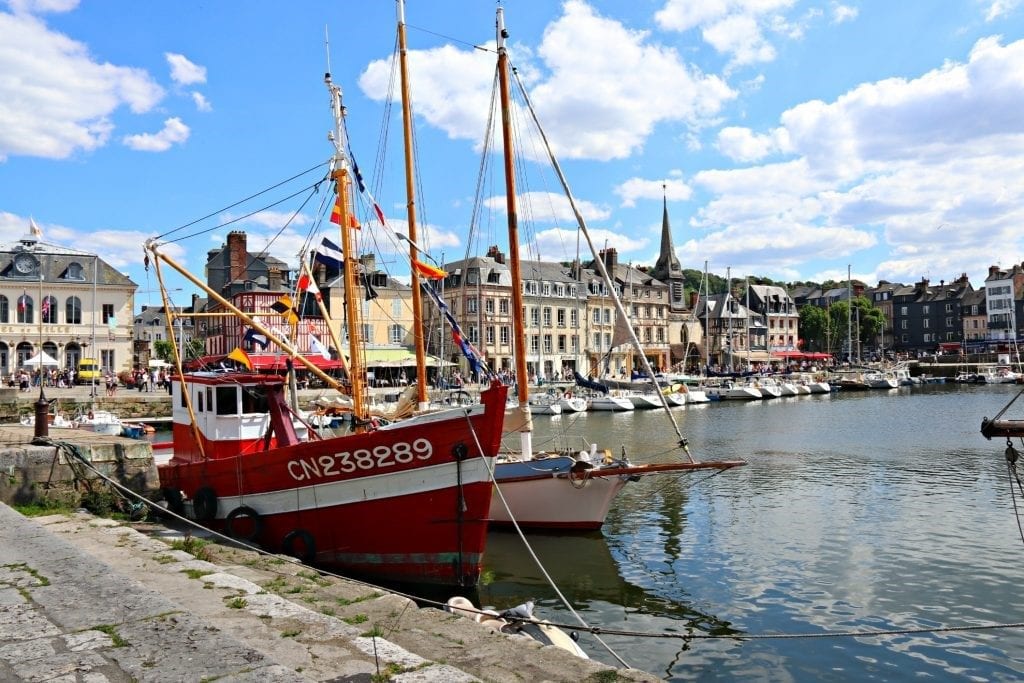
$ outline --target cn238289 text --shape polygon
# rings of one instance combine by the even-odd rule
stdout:
[[[432,457],[433,447],[430,441],[423,437],[410,442],[401,441],[390,444],[383,444],[368,448],[291,460],[286,465],[289,475],[297,481],[304,481],[313,478],[329,477],[409,464],[415,460],[426,461]]]

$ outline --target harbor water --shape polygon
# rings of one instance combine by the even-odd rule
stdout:
[[[601,638],[629,664],[671,680],[948,680],[1003,681],[1024,679],[1024,627],[958,631],[966,627],[1024,622],[1024,552],[1004,457],[1005,441],[987,441],[978,432],[982,418],[996,415],[1020,389],[1012,385],[957,385],[951,384],[745,402],[726,402],[685,407],[673,411],[697,459],[745,458],[749,465],[716,475],[709,472],[651,477],[629,484],[616,501],[602,532],[585,535],[528,534],[531,545],[555,582],[588,624],[637,635],[604,634]],[[670,423],[661,411],[535,417],[536,446],[579,445],[580,434],[640,462],[679,457]],[[514,533],[491,532],[487,551],[488,579],[478,595],[483,604],[503,607],[536,598],[538,615],[557,623],[575,623]],[[617,664],[592,635],[582,634],[580,643],[593,658]],[[1007,413],[1007,417],[1024,417],[1024,399]],[[889,635],[849,635],[881,630],[901,632]]]

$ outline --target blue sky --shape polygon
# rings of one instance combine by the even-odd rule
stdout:
[[[653,265],[658,248],[664,183],[677,254],[684,266],[785,279],[845,278],[847,269],[868,282],[954,279],[965,271],[979,287],[990,264],[1011,265],[1024,259],[1021,201],[1024,185],[1024,13],[1023,0],[924,1],[666,0],[549,2],[513,0],[504,3],[511,59],[525,82],[598,244],[617,247],[621,261]],[[155,279],[142,270],[142,241],[211,213],[215,216],[172,237],[206,231],[166,247],[200,275],[207,251],[221,246],[228,229],[245,229],[251,245],[294,263],[303,245],[333,230],[320,225],[322,191],[303,205],[308,193],[226,227],[217,226],[313,185],[325,167],[233,210],[220,209],[329,159],[325,32],[329,33],[332,77],[344,90],[353,151],[393,229],[405,231],[399,104],[388,107],[396,22],[393,1],[153,3],[10,0],[0,7],[0,232],[5,241],[25,234],[31,216],[49,241],[96,251],[140,284],[139,304],[156,303]],[[437,259],[453,260],[505,241],[500,165],[487,164],[475,238],[469,239],[495,56],[470,45],[494,46],[494,3],[477,1],[411,0],[406,9],[417,144],[420,241]],[[552,174],[536,158],[535,139],[523,134],[521,226],[526,254],[554,261],[574,257],[575,230]],[[380,262],[399,277],[409,270],[363,205],[360,251],[380,250]]]

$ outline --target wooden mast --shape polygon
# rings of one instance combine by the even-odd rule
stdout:
[[[526,345],[523,315],[524,309],[520,261],[513,151],[511,133],[511,120],[509,86],[508,59],[505,41],[508,35],[504,25],[503,9],[500,5],[497,9],[496,32],[498,59],[497,65],[500,95],[506,190],[506,205],[508,221],[509,258],[512,284],[514,345],[515,354],[517,396],[520,414],[518,420],[512,420],[520,433],[521,443],[521,456],[525,459],[532,459],[532,426],[528,405],[528,377],[526,361]]]
[[[412,144],[412,119],[408,80],[406,37],[404,15],[404,0],[397,0],[398,20],[398,36],[403,124],[408,233],[411,276],[414,348],[416,363],[416,381],[418,410],[425,410],[428,406],[426,375],[424,332],[422,318],[422,298],[419,275],[414,265],[418,258],[415,198],[415,187],[414,164]]]
[[[359,303],[356,295],[355,272],[359,266],[358,259],[354,258],[354,249],[350,225],[350,192],[351,180],[348,168],[349,162],[346,152],[346,139],[343,121],[344,112],[341,102],[341,88],[332,82],[329,72],[325,76],[325,82],[331,94],[331,103],[335,126],[331,136],[335,149],[331,179],[335,182],[339,213],[339,229],[344,260],[343,268],[344,290],[350,356],[349,369],[353,416],[357,421],[366,419],[364,376],[365,366],[363,361]]]

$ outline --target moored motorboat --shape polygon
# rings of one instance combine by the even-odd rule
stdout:
[[[104,410],[92,409],[80,415],[74,420],[80,427],[90,429],[96,433],[111,436],[121,436],[123,431],[123,424],[119,417],[110,411]]]
[[[589,405],[591,411],[630,411],[634,410],[634,403],[626,397],[608,394],[596,394],[590,398]]]

